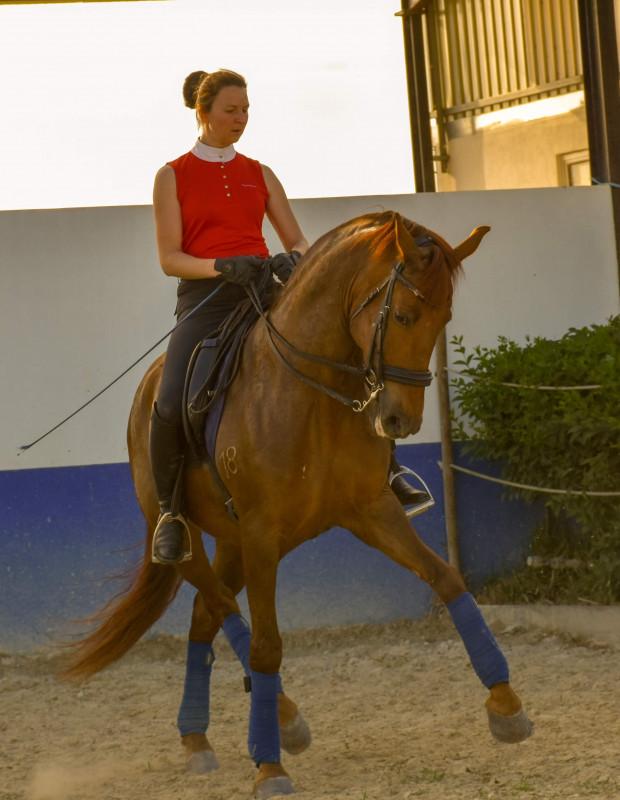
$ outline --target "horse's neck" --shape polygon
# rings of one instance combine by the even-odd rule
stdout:
[[[349,332],[347,312],[351,279],[337,269],[337,265],[325,263],[321,265],[308,265],[308,269],[301,272],[284,292],[270,314],[270,320],[279,333],[297,348],[333,360],[349,360],[354,357],[356,346]]]

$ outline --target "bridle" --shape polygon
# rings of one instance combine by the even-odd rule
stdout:
[[[397,282],[403,285],[423,302],[429,302],[416,286],[403,275],[404,263],[398,260],[384,281],[367,296],[351,315],[350,322],[366,308],[385,290],[385,297],[374,322],[369,351],[364,366],[360,367],[327,359],[317,355],[299,350],[277,331],[263,310],[257,292],[253,286],[247,287],[251,300],[266,326],[270,343],[274,351],[288,370],[305,383],[315,388],[357,412],[362,412],[384,389],[385,381],[391,381],[411,386],[426,387],[432,383],[432,373],[427,370],[410,370],[385,364],[383,358],[383,347],[394,288]],[[276,344],[275,339],[297,356],[306,360],[363,378],[369,391],[369,396],[363,401],[349,397],[312,379],[293,366],[285,357]],[[418,247],[436,243],[429,235],[415,240]]]

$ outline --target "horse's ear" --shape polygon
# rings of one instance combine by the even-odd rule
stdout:
[[[422,261],[422,266],[425,268],[430,257],[424,248],[419,248],[416,243],[414,238],[405,225],[400,214],[396,213],[394,215],[396,237],[395,240],[397,251],[397,258],[404,263],[415,263],[415,261]]]
[[[461,243],[454,248],[456,254],[459,262],[461,262],[476,251],[483,238],[491,229],[489,226],[481,226],[474,229],[474,231]]]

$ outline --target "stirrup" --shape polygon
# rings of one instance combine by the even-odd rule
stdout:
[[[405,509],[406,519],[410,519],[435,505],[435,501],[426,482],[416,473],[407,467],[401,466],[398,471],[394,472],[389,479],[389,483],[391,486],[393,480],[397,477],[405,475],[412,475],[422,485],[424,492],[428,495],[428,499],[423,502]]]
[[[155,564],[172,565],[186,561],[191,560],[193,555],[190,531],[186,520],[182,514],[174,514],[170,512],[166,512],[160,516],[152,537],[151,560]],[[158,532],[164,523],[178,521],[183,525],[185,532],[184,537],[188,544],[188,548],[184,551],[182,556],[179,560],[174,562],[163,561],[155,554],[155,544]]]

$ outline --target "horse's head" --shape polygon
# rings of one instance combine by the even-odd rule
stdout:
[[[368,380],[371,392],[376,391],[376,402],[371,405],[376,433],[382,437],[400,438],[417,433],[422,423],[425,386],[432,382],[428,366],[437,337],[451,317],[453,287],[463,259],[476,250],[488,227],[477,228],[467,239],[455,248],[450,247],[441,237],[418,224],[391,212],[376,216],[376,224],[365,226],[353,249],[356,256],[365,257],[351,290],[351,333],[369,369]]]

